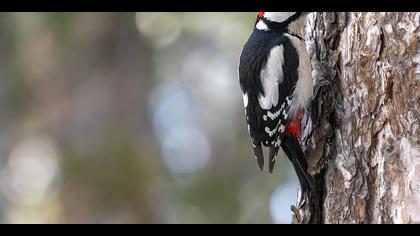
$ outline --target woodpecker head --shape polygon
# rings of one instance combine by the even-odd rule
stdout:
[[[259,12],[258,15],[258,17],[262,18],[270,22],[279,23],[289,23],[292,21],[296,20],[301,14],[301,12]]]
[[[287,30],[300,36],[303,34],[304,20],[305,22],[306,17],[309,12],[259,12],[258,15],[255,27],[258,30],[262,30],[266,31],[273,30],[279,30],[283,31]]]

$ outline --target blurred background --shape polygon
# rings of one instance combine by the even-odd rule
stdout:
[[[237,77],[237,64],[242,47],[252,30],[256,13],[0,13],[0,223],[291,223],[290,205],[296,202],[298,183],[289,162],[281,155],[272,176],[266,171],[260,172],[254,159],[244,117],[242,97]]]

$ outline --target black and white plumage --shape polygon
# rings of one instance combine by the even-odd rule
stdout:
[[[314,189],[313,179],[307,172],[307,161],[299,144],[300,128],[300,119],[303,111],[309,104],[312,94],[312,81],[310,60],[304,43],[300,35],[303,29],[304,14],[293,12],[260,12],[255,23],[254,30],[244,46],[240,57],[238,74],[243,96],[247,124],[253,146],[255,157],[261,170],[263,169],[264,161],[262,146],[269,147],[269,173],[273,171],[276,155],[281,147],[293,165],[300,181],[302,190]]]

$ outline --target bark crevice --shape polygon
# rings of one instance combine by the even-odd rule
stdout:
[[[309,159],[309,173],[314,174],[322,201],[313,204],[309,199],[299,208],[294,209],[294,223],[420,223],[420,211],[417,207],[420,203],[420,44],[420,13],[387,13],[383,12],[363,13],[313,13],[308,18],[305,39],[313,68],[314,90],[314,98],[312,106],[307,110],[308,117],[304,118],[303,147]]]

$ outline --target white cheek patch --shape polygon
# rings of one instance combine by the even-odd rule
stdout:
[[[256,25],[256,29],[266,31],[270,30],[269,29],[267,25],[263,20],[259,20],[257,24]]]
[[[272,48],[267,61],[265,68],[261,72],[260,77],[264,92],[264,97],[261,93],[258,97],[259,103],[261,108],[268,110],[272,108],[273,106],[277,106],[279,98],[279,90],[278,85],[283,82],[283,72],[284,56],[283,58],[284,49],[282,45]]]

